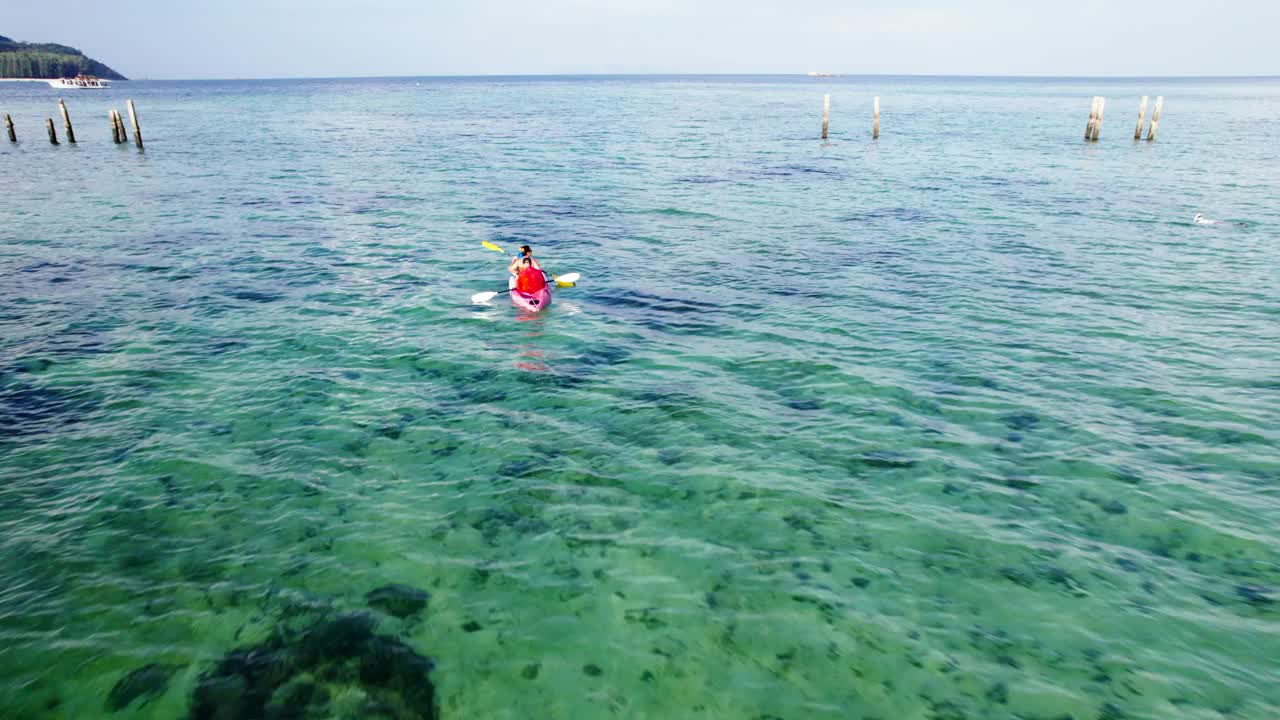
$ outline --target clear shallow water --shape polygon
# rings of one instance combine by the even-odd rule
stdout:
[[[274,629],[367,610],[386,634],[431,657],[440,717],[977,718],[1274,718],[1280,711],[1280,198],[1280,81],[690,78],[138,83],[68,97],[81,145],[50,148],[39,124],[57,109],[51,89],[0,84],[0,112],[13,113],[23,143],[0,145],[0,506],[0,701],[7,718],[181,717],[225,654],[265,641]],[[501,285],[503,260],[479,243],[533,244],[551,271],[584,273],[544,316],[521,317],[510,305],[468,306],[469,294]],[[367,592],[395,582],[431,592],[426,609],[401,619],[368,604]],[[111,145],[106,116],[128,96],[137,100],[148,152]],[[1140,95],[1167,96],[1157,144],[1129,140]],[[359,689],[335,695],[324,716],[375,716]],[[1080,142],[1092,95],[1109,97],[1101,143]],[[831,142],[816,140],[824,91],[834,94]],[[871,95],[884,99],[882,138],[869,140]],[[168,682],[122,681],[151,663]],[[1243,225],[1196,226],[1195,211]]]

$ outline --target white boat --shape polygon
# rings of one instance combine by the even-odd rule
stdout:
[[[47,81],[51,87],[59,89],[104,89],[110,87],[110,81],[101,79],[94,76],[82,75],[78,75],[72,78],[67,78],[51,79]]]

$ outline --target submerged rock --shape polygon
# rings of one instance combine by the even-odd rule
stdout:
[[[1257,606],[1270,605],[1274,603],[1275,599],[1271,594],[1270,588],[1258,585],[1240,585],[1235,588],[1238,596],[1250,604]]]
[[[1122,503],[1116,500],[1112,500],[1104,503],[1100,506],[1103,511],[1109,514],[1118,515],[1127,513],[1127,507]]]
[[[366,594],[366,601],[369,606],[401,619],[417,613],[424,609],[429,601],[430,595],[427,591],[401,584],[391,584],[374,589]]]
[[[152,663],[134,670],[123,677],[114,685],[108,696],[105,706],[107,710],[114,712],[124,709],[138,699],[143,698],[143,705],[164,694],[167,689],[170,678],[179,666],[156,664]]]
[[[684,454],[681,450],[669,448],[664,448],[657,451],[657,457],[659,461],[666,465],[672,465],[680,463],[684,460]]]
[[[803,411],[809,411],[821,409],[820,401],[813,399],[794,399],[786,402],[786,405],[792,409]]]
[[[916,466],[916,461],[908,458],[900,452],[885,450],[873,450],[851,458],[850,463],[878,469],[899,469],[910,468]]]
[[[363,715],[403,720],[435,720],[434,688],[429,676],[434,664],[396,637],[374,634],[375,619],[367,613],[346,613],[316,623],[300,632],[280,631],[260,645],[233,650],[210,671],[200,676],[189,715],[190,720],[237,720],[243,718],[267,718],[272,720],[324,718],[332,715],[334,698],[361,698]]]
[[[1035,429],[1039,426],[1041,420],[1039,416],[1030,412],[1009,413],[1001,418],[1009,429],[1023,432]]]

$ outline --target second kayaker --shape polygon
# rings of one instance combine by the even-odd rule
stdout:
[[[520,255],[512,258],[509,264],[509,272],[513,275],[518,275],[522,267],[525,260],[531,261],[532,267],[538,270],[542,270],[541,266],[533,256],[531,247],[523,244],[520,248]]]
[[[546,287],[546,282],[543,271],[535,265],[536,261],[529,257],[519,259],[521,269],[516,276],[515,290],[527,295],[533,295]]]

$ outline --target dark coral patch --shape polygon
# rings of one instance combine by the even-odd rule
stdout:
[[[28,435],[56,430],[81,421],[100,407],[101,401],[98,396],[85,387],[67,388],[31,384],[24,381],[19,381],[0,375],[0,439],[17,439]]]
[[[374,589],[366,594],[366,601],[369,606],[401,619],[420,612],[425,608],[431,596],[427,591],[401,584],[391,584]]]
[[[210,671],[200,676],[189,715],[190,720],[229,720],[233,718],[317,718],[331,715],[331,697],[361,698],[360,715],[401,720],[435,720],[437,711],[430,674],[434,664],[396,637],[374,634],[375,620],[367,613],[350,613],[323,620],[297,633],[282,628],[262,644],[231,651]]]
[[[105,706],[107,710],[114,712],[124,709],[138,699],[143,699],[142,705],[162,695],[167,690],[169,679],[178,666],[157,664],[153,663],[134,670],[123,677],[114,685],[108,696]]]

